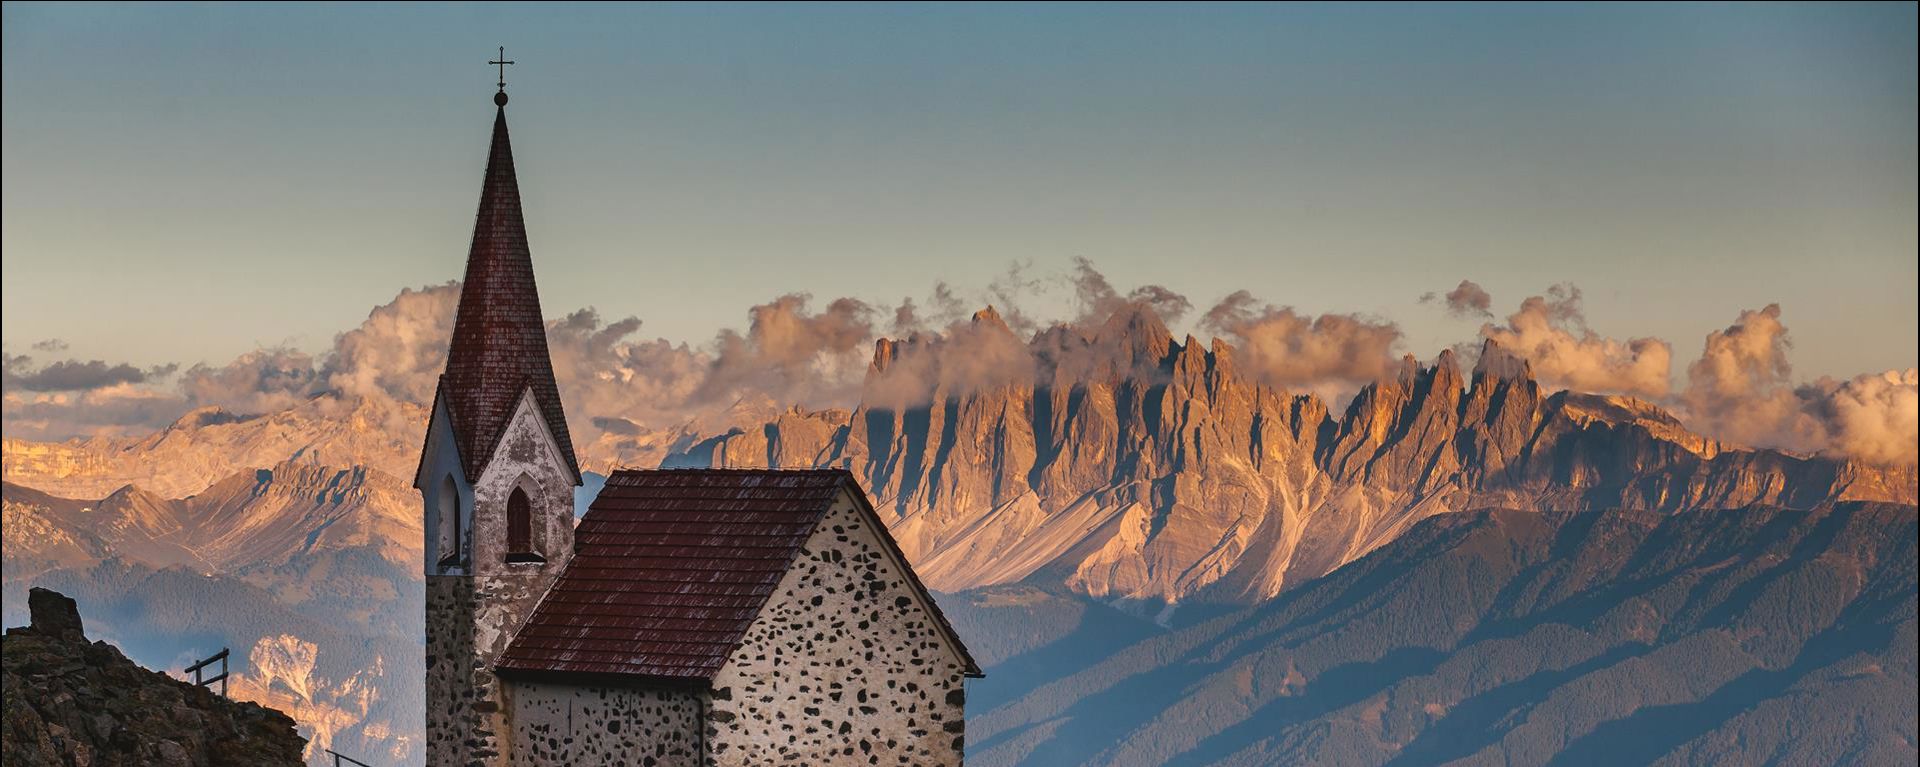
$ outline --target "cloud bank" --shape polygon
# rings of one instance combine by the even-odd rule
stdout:
[[[1193,314],[1194,301],[1164,286],[1117,287],[1088,260],[1080,259],[1067,272],[1047,279],[1018,263],[983,289],[969,292],[936,282],[928,295],[889,306],[843,296],[823,301],[795,292],[749,308],[742,328],[724,330],[702,345],[645,338],[639,317],[606,318],[589,306],[547,323],[552,361],[578,438],[622,437],[789,405],[905,407],[946,396],[1013,384],[1042,385],[1084,377],[1155,376],[1169,337],[1165,324]],[[1580,290],[1563,284],[1524,300],[1503,322],[1484,322],[1476,335],[1529,365],[1544,387],[1639,396],[1673,409],[1691,428],[1729,443],[1842,455],[1878,464],[1915,464],[1917,370],[1905,369],[1794,383],[1790,339],[1778,304],[1743,312],[1731,325],[1711,332],[1677,388],[1673,381],[1673,345],[1656,338],[1609,338],[1588,327]],[[5,354],[3,419],[8,437],[35,439],[145,434],[197,408],[214,407],[241,415],[271,413],[308,402],[347,399],[428,405],[444,362],[460,286],[448,283],[403,290],[316,355],[289,348],[260,348],[222,364],[141,366],[97,360],[52,360]],[[1396,371],[1404,335],[1389,320],[1351,313],[1312,314],[1261,300],[1244,289],[1217,301],[1192,321],[1192,327],[1234,344],[1240,370],[1262,384],[1337,399]],[[1464,279],[1454,289],[1421,297],[1461,317],[1491,317],[1494,298],[1477,284]],[[1052,289],[1067,292],[1067,317],[1044,320],[1026,305]],[[32,345],[35,354],[60,354],[66,345],[51,340]]]

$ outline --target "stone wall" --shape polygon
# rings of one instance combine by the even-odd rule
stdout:
[[[426,671],[425,750],[429,767],[465,765],[472,761],[470,740],[477,725],[471,709],[476,692],[473,682],[472,608],[473,604],[472,580],[466,577],[429,575],[426,579],[426,632],[425,665]]]
[[[572,476],[531,394],[519,402],[491,459],[471,487],[470,544],[466,567],[427,577],[427,760],[429,767],[503,764],[512,735],[506,695],[490,669],[569,561],[572,553]],[[535,549],[545,556],[545,562],[506,563],[506,502],[516,488],[526,491],[533,504]],[[451,449],[452,439],[429,441],[427,467],[445,465],[445,456],[435,451]],[[421,485],[432,488],[439,480],[422,474]],[[433,497],[425,497],[431,519]],[[435,536],[429,525],[428,541]]]
[[[507,683],[512,715],[512,764],[517,767],[558,766],[582,764],[630,765],[634,767],[697,767],[700,763],[700,700],[696,693],[654,689],[573,686],[516,680]]]
[[[964,667],[929,611],[849,496],[842,498],[817,528],[730,660],[713,681],[706,729],[712,764],[717,766],[804,765],[960,765],[964,748]]]

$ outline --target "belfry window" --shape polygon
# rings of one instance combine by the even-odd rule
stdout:
[[[544,562],[544,558],[535,551],[533,543],[533,518],[531,501],[524,489],[516,487],[508,498],[507,507],[507,544],[506,561],[510,563]]]

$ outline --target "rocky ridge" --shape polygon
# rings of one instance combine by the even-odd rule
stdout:
[[[295,733],[293,720],[280,712],[254,704],[229,700],[207,689],[138,667],[107,642],[87,642],[74,600],[37,587],[30,592],[32,621],[29,627],[8,629],[4,637],[4,676],[3,759],[6,764],[199,767],[301,765],[306,741]]]

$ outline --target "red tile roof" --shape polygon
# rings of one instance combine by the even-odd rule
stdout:
[[[974,676],[980,672],[871,509],[853,476],[843,470],[624,470],[613,473],[576,530],[574,558],[497,663],[497,670],[591,677],[615,676],[660,682],[703,683],[720,670],[843,488],[852,490],[879,536],[904,566],[907,580],[920,594]]]
[[[503,105],[496,114],[488,163],[447,364],[436,397],[447,405],[466,478],[473,481],[488,461],[521,395],[531,387],[567,464],[578,480],[579,470],[551,365],[525,228]]]

